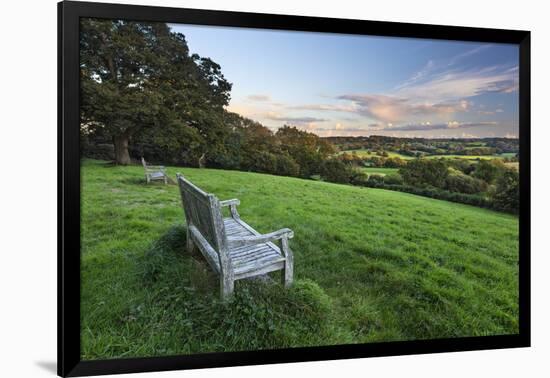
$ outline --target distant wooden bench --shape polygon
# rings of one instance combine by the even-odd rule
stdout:
[[[220,288],[222,300],[231,295],[234,289],[234,281],[246,278],[265,274],[272,271],[283,270],[282,283],[287,287],[291,285],[293,278],[293,255],[290,249],[288,240],[293,237],[293,233],[290,229],[285,228],[266,234],[261,234],[255,230],[241,219],[237,211],[237,206],[241,202],[237,199],[219,201],[216,196],[205,192],[186,179],[178,172],[177,177],[187,223],[187,248],[191,252],[196,245],[213,269],[220,277]],[[231,217],[223,218],[221,208],[229,206]],[[282,244],[280,248],[272,242],[278,241]]]
[[[148,184],[152,181],[164,181],[165,184],[167,184],[168,180],[167,174],[164,166],[154,166],[148,165],[143,157],[141,159],[145,172],[146,181]]]

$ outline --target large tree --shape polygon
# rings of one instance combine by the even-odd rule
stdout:
[[[336,152],[331,143],[321,138],[315,134],[304,131],[292,126],[285,125],[284,127],[278,129],[275,134],[279,141],[282,151],[290,156],[300,167],[300,176],[307,177],[320,173],[323,161]]]
[[[172,32],[166,24],[112,20],[83,19],[81,23],[80,48],[81,98],[81,125],[87,129],[102,128],[102,133],[111,136],[114,146],[116,164],[130,164],[128,146],[132,137],[139,133],[166,140],[191,136],[196,147],[196,139],[214,140],[217,133],[222,132],[223,107],[228,104],[231,84],[226,81],[218,64],[209,59],[190,54],[185,38],[182,34]],[[201,143],[203,156],[206,152],[207,143]],[[179,144],[185,145],[186,140],[177,140]]]

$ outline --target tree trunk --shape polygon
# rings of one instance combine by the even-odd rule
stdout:
[[[129,155],[128,148],[129,136],[125,133],[118,135],[113,137],[113,141],[115,153],[115,163],[121,165],[127,165],[131,163],[130,157]]]

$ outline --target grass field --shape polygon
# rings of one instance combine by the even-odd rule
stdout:
[[[502,153],[504,154],[486,155],[436,155],[426,156],[426,158],[431,159],[445,158],[448,159],[457,159],[476,160],[480,159],[481,160],[502,159],[506,157],[512,157],[516,155],[513,153]]]
[[[369,155],[368,150],[359,149],[361,150],[353,150],[341,151],[340,154],[347,153],[351,154],[354,153],[358,156],[361,157],[381,157],[375,153],[377,152],[371,152]],[[395,152],[387,151],[388,157],[398,157],[402,159],[407,160],[414,159],[414,157],[413,156],[403,155]]]
[[[396,173],[400,170],[397,168],[389,168],[369,167],[362,167],[361,170],[362,171],[368,174],[375,174],[384,176],[392,173]]]
[[[446,158],[447,159],[461,159],[474,160],[481,159],[485,160],[494,159],[501,159],[507,157],[512,157],[516,155],[513,153],[501,153],[503,154],[487,155],[455,155],[451,154],[445,155],[433,155],[425,156],[425,158],[432,159]],[[340,154],[347,153],[351,154],[354,153],[360,157],[380,157],[375,152],[371,152],[371,154],[368,154],[368,150],[349,150],[340,152]],[[410,160],[416,157],[400,154],[395,152],[387,151],[388,157],[398,157],[405,160]]]
[[[295,286],[287,291],[277,284],[237,281],[235,300],[226,304],[218,301],[218,283],[200,257],[185,252],[185,225],[178,190],[175,185],[145,185],[141,166],[117,167],[98,161],[87,160],[82,162],[81,251],[81,353],[83,359],[98,359],[287,347],[518,333],[518,218],[513,216],[481,209],[397,192],[244,172],[185,168],[167,168],[171,178],[179,170],[196,184],[222,199],[239,198],[241,217],[263,233],[288,226],[296,233],[290,244],[295,254]]]

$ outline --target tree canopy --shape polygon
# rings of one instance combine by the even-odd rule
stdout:
[[[188,154],[205,154],[207,146],[198,142],[199,136],[208,137],[220,132],[222,126],[223,107],[229,103],[231,84],[224,78],[219,65],[210,59],[190,54],[185,38],[182,34],[172,32],[166,24],[112,20],[83,19],[81,23],[80,49],[81,97],[81,114],[82,124],[89,129],[101,128],[104,135],[111,137],[115,148],[116,163],[127,164],[131,161],[128,150],[129,139],[141,133],[163,144],[181,143],[189,146]]]

